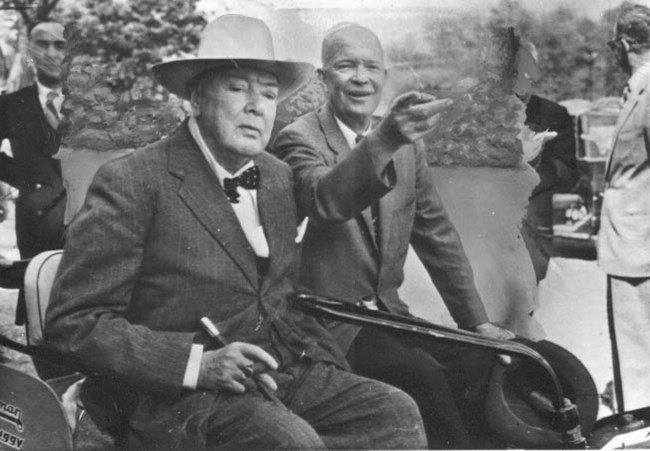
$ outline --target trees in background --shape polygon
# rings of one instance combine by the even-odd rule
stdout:
[[[595,99],[607,95],[619,95],[626,77],[618,68],[605,43],[609,39],[618,8],[607,10],[600,20],[591,20],[570,9],[561,7],[549,13],[540,14],[526,8],[526,3],[519,0],[504,0],[487,15],[460,13],[453,19],[432,14],[423,34],[405,27],[405,33],[385,43],[387,57],[396,67],[395,84],[424,89],[455,92],[463,90],[480,76],[480,69],[477,63],[486,32],[494,28],[513,26],[519,34],[537,45],[543,77],[536,88],[540,94],[556,100],[571,98]],[[109,84],[116,90],[127,93],[135,99],[145,96],[164,97],[164,91],[156,87],[149,74],[149,67],[157,62],[180,55],[194,53],[205,18],[196,8],[197,0],[0,0],[0,8],[13,8],[18,21],[16,27],[23,31],[12,44],[18,49],[17,55],[23,53],[26,33],[38,22],[51,19],[58,20],[72,28],[72,43],[73,51],[119,67],[110,74]],[[287,105],[288,112],[301,112],[322,99],[319,84],[315,81]],[[14,80],[17,67],[12,69]]]
[[[149,68],[154,64],[175,57],[194,53],[199,41],[200,32],[205,24],[205,19],[196,9],[196,0],[123,0],[119,1],[85,0],[77,5],[72,5],[65,13],[64,19],[71,28],[71,51],[73,55],[81,54],[96,58],[99,64],[117,65],[118,69],[110,73],[109,85],[118,91],[128,93],[135,99],[148,96],[161,97],[163,91],[157,88],[151,77]]]
[[[109,83],[115,90],[128,93],[135,98],[146,96],[160,96],[161,91],[157,89],[150,76],[149,69],[153,64],[178,55],[194,53],[199,40],[199,34],[205,23],[205,18],[196,9],[197,0],[45,0],[0,0],[0,9],[13,10],[17,28],[20,32],[17,40],[11,43],[17,48],[17,54],[24,54],[26,46],[26,37],[31,29],[38,23],[49,20],[56,20],[65,25],[69,32],[71,55],[83,54],[96,59],[99,64],[119,65],[119,70],[111,71]],[[22,77],[31,79],[28,66],[24,65],[20,70],[24,73]]]
[[[480,78],[481,67],[477,64],[487,36],[492,30],[513,26],[518,35],[534,43],[538,50],[542,78],[537,84],[536,89],[539,94],[558,101],[571,98],[593,100],[604,96],[619,95],[625,83],[626,75],[621,72],[606,44],[610,37],[619,7],[604,12],[599,21],[591,20],[569,8],[561,7],[549,13],[537,14],[525,7],[523,2],[516,0],[502,0],[498,7],[491,10],[487,18],[471,13],[461,14],[454,20],[432,16],[422,36],[409,32],[387,44],[387,56],[397,67],[396,83],[404,85],[402,89],[411,89],[420,85],[431,91],[446,93],[464,92],[468,85]],[[413,77],[414,71],[418,79],[417,84],[406,80]]]

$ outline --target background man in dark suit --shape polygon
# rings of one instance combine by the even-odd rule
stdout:
[[[372,31],[354,24],[342,24],[331,29],[323,40],[321,79],[328,89],[328,102],[321,110],[304,116],[280,132],[272,150],[293,167],[300,214],[310,216],[303,249],[299,289],[352,302],[363,300],[370,307],[408,315],[408,306],[398,297],[408,245],[412,244],[459,326],[491,337],[510,338],[513,334],[490,322],[474,285],[472,272],[455,229],[446,214],[427,166],[424,145],[419,138],[432,129],[439,113],[451,102],[420,93],[409,93],[398,98],[380,124],[372,130],[372,115],[379,102],[386,77],[382,47]],[[332,322],[328,327],[341,343],[354,370],[360,374],[389,382],[409,392],[417,401],[424,419],[430,446],[472,447],[451,391],[468,411],[483,412],[479,394],[483,389],[493,360],[492,354],[465,347],[440,343],[415,343],[377,330]]]
[[[550,258],[553,254],[552,243],[553,209],[552,202],[553,194],[571,192],[577,185],[579,177],[575,152],[575,137],[574,122],[566,108],[552,101],[533,94],[533,83],[541,78],[536,47],[530,41],[520,38],[517,56],[517,72],[514,84],[514,92],[525,105],[525,123],[533,132],[547,135],[538,154],[527,162],[536,169],[540,179],[530,196],[525,218],[522,223],[521,233],[532,261],[537,283],[545,278]]]
[[[575,152],[575,135],[573,119],[564,107],[550,100],[532,94],[526,102],[526,124],[535,132],[553,131],[557,133],[556,137],[544,143],[540,154],[530,162],[540,176],[540,182],[536,185],[531,194],[525,218],[522,223],[522,235],[532,260],[538,284],[545,277],[550,259],[553,255],[552,242],[553,210],[552,202],[553,194],[571,192],[576,186],[579,180],[579,174]]]
[[[608,43],[616,55],[621,67],[631,75],[626,88],[623,107],[616,125],[613,145],[606,168],[601,219],[597,248],[599,265],[608,275],[608,309],[614,360],[614,382],[618,411],[625,411],[650,406],[650,384],[648,377],[650,366],[650,9],[640,4],[623,9],[617,21],[615,38]]]
[[[192,102],[193,115],[167,139],[102,166],[91,185],[83,208],[72,222],[46,321],[45,338],[58,350],[77,358],[79,362],[98,377],[89,380],[114,396],[127,417],[126,444],[130,447],[159,449],[307,449],[418,448],[424,446],[424,430],[414,401],[397,388],[352,374],[330,334],[314,319],[288,307],[287,296],[292,293],[300,248],[290,167],[264,152],[274,120],[277,102],[294,92],[313,72],[310,64],[275,60],[269,29],[261,21],[238,15],[225,15],[205,26],[197,58],[163,63],[154,67],[156,78],[173,93]],[[224,346],[216,348],[215,341],[201,331],[200,320],[205,315],[219,328]],[[282,405],[272,400],[274,390]]]
[[[37,79],[36,83],[10,94],[0,96],[0,140],[9,140],[13,157],[0,152],[0,180],[18,189],[15,218],[17,245],[22,259],[27,259],[47,250],[63,248],[65,196],[59,160],[52,158],[59,148],[60,138],[58,131],[60,109],[64,98],[61,91],[62,64],[66,54],[66,44],[63,25],[50,22],[39,23],[31,30],[29,44],[29,55],[36,69]],[[39,376],[45,379],[63,375],[68,371],[35,358],[34,363]],[[23,291],[17,301],[16,324],[23,324],[25,320]],[[10,280],[2,280],[0,270],[0,286],[15,288],[12,284],[14,277],[9,277],[10,271],[4,272]]]
[[[20,189],[16,204],[16,224],[17,242],[21,258],[30,258],[45,250],[60,249],[63,245],[63,212],[65,204],[65,193],[63,189],[59,162],[51,157],[58,151],[61,136],[57,133],[60,110],[63,99],[61,91],[61,66],[65,55],[66,43],[61,25],[54,23],[42,23],[33,28],[30,35],[29,52],[37,71],[37,80],[35,84],[10,94],[0,97],[0,140],[9,139],[14,158],[0,153],[0,180]]]

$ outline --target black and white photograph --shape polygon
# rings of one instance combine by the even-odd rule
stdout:
[[[119,0],[0,0],[0,450],[175,450],[650,449],[650,0]]]

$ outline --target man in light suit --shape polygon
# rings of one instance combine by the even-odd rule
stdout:
[[[284,99],[306,81],[313,70],[309,64],[276,60],[270,34],[264,22],[243,16],[225,15],[208,24],[203,32],[197,58],[161,63],[153,68],[156,78],[171,92],[192,102],[193,116],[166,139],[101,167],[92,183],[84,206],[71,225],[45,327],[45,337],[54,349],[73,357],[94,376],[86,383],[111,396],[126,418],[126,446],[141,449],[304,449],[421,448],[424,444],[424,433],[414,400],[394,387],[354,375],[329,333],[314,319],[290,308],[286,297],[292,293],[300,247],[290,167],[264,152],[273,124],[278,100]],[[201,330],[202,316],[217,326],[210,336]]]
[[[297,120],[279,133],[272,151],[293,166],[299,213],[310,217],[303,248],[300,281],[300,290],[337,298],[354,303],[361,301],[371,308],[409,315],[409,308],[397,295],[404,278],[403,269],[408,247],[412,244],[459,326],[491,337],[510,338],[513,334],[490,322],[474,285],[472,272],[455,229],[446,214],[427,166],[424,144],[418,139],[434,127],[438,113],[451,103],[447,100],[436,100],[424,93],[408,93],[396,99],[384,119],[373,129],[372,115],[378,105],[386,76],[382,47],[373,31],[350,23],[337,25],[328,32],[322,44],[322,68],[318,72],[328,91],[328,102],[324,107]],[[355,372],[391,383],[410,393],[417,401],[425,423],[430,446],[467,448],[473,446],[456,404],[461,401],[466,412],[482,413],[484,407],[480,401],[493,360],[491,353],[446,343],[413,343],[401,337],[354,325],[331,322],[328,326],[341,344]],[[475,417],[472,428],[482,421]]]
[[[9,140],[13,157],[0,152],[0,180],[18,189],[15,220],[17,244],[21,259],[29,259],[44,251],[63,248],[65,198],[66,194],[62,180],[60,161],[52,157],[58,151],[61,139],[58,130],[62,100],[62,66],[67,47],[63,25],[51,22],[44,22],[37,25],[31,30],[28,51],[36,69],[37,77],[36,83],[12,93],[0,96],[0,141]],[[34,358],[35,366],[40,377],[47,379],[68,374],[67,370]],[[16,324],[23,324],[25,320],[24,298],[21,290],[16,313]],[[14,288],[9,277],[3,277],[0,271],[0,286]]]
[[[599,266],[608,274],[608,309],[614,361],[614,382],[618,411],[625,411],[650,406],[650,384],[647,376],[650,369],[650,10],[647,6],[634,5],[622,11],[617,21],[615,39],[608,43],[616,55],[621,67],[631,75],[625,90],[623,108],[617,121],[613,145],[606,168],[605,185],[597,249]]]

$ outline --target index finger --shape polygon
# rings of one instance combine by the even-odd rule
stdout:
[[[246,343],[241,343],[241,347],[240,350],[243,356],[244,356],[252,361],[256,361],[266,365],[269,369],[274,370],[278,369],[278,364],[276,360],[268,353],[260,347],[258,346]]]
[[[412,91],[401,95],[394,100],[393,107],[395,109],[405,109],[423,103],[435,100],[435,97],[429,94],[422,92]]]
[[[454,103],[451,99],[435,99],[427,102],[411,106],[410,112],[417,114],[423,117],[431,117],[443,111]]]

